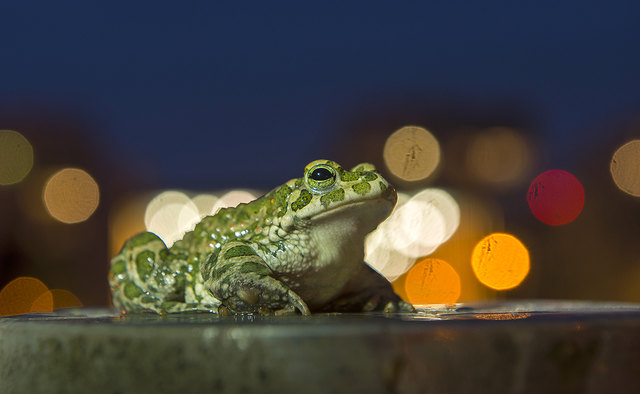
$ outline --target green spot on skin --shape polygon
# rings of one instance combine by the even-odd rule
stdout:
[[[387,189],[387,185],[384,182],[380,181],[379,184],[381,191],[383,191],[383,192]]]
[[[149,232],[145,232],[137,235],[132,238],[125,243],[124,249],[130,249],[150,243],[155,242],[163,242],[156,234]]]
[[[111,270],[112,274],[117,275],[124,273],[126,270],[126,263],[124,260],[120,259],[118,260],[117,260],[111,264]]]
[[[274,200],[277,205],[281,205],[286,204],[288,198],[292,191],[290,187],[287,186],[283,186],[276,190],[274,194]]]
[[[164,311],[170,310],[176,307],[179,303],[180,302],[172,301],[166,301],[161,304],[161,306],[162,310],[166,310]]]
[[[376,180],[378,177],[376,173],[372,172],[365,172],[361,174],[361,179],[364,181],[368,181],[368,182]]]
[[[287,205],[282,205],[284,206],[281,206],[277,214],[277,217],[281,217],[285,215],[288,209],[287,210]]]
[[[350,170],[353,172],[360,172],[371,171],[375,171],[375,167],[373,164],[369,163],[361,163],[355,167]]]
[[[354,184],[352,187],[353,189],[357,194],[364,195],[368,194],[371,190],[371,185],[367,182],[359,182],[361,183]]]
[[[207,265],[215,265],[215,264],[217,261],[219,256],[220,250],[219,248],[216,248],[209,256],[207,261]]]
[[[342,181],[347,182],[355,181],[358,180],[359,176],[360,175],[356,172],[354,172],[344,171],[344,170],[340,172],[340,176],[342,180]]]
[[[129,299],[132,300],[138,297],[144,293],[140,288],[131,282],[127,282],[124,287],[124,296]]]
[[[215,248],[208,257],[207,259],[201,267],[201,271],[203,276],[205,277],[205,279],[209,277],[209,275],[214,275],[213,271],[215,268],[217,264],[220,251],[220,248]]]
[[[291,194],[292,190],[289,186],[284,186],[275,191],[273,198],[274,204],[278,207],[277,216],[281,217],[287,212],[288,200],[290,194]]]
[[[213,270],[213,275],[212,273],[213,278],[219,278],[232,268],[234,267],[234,263],[229,263],[218,266]]]
[[[155,259],[155,253],[147,250],[140,253],[136,256],[136,267],[138,274],[143,281],[147,280],[153,269],[154,264],[153,263]]]
[[[255,273],[259,275],[269,275],[273,272],[264,264],[259,262],[251,261],[246,261],[240,266],[238,272],[243,274],[250,273]]]
[[[345,196],[345,192],[344,189],[337,189],[333,191],[322,196],[320,201],[322,205],[326,207],[327,206],[331,203],[334,202],[338,202],[344,200]]]
[[[242,207],[236,211],[235,221],[239,223],[246,222],[250,220],[251,218],[251,213],[244,207]]]
[[[310,203],[313,197],[311,193],[307,190],[302,190],[298,199],[291,204],[292,211],[296,211],[304,207]]]
[[[250,247],[245,245],[239,245],[233,247],[226,251],[223,257],[225,259],[227,259],[240,256],[251,256],[256,255],[255,251]]]

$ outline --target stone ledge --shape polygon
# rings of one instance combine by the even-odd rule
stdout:
[[[55,393],[194,392],[238,393],[242,392],[281,393],[443,393],[640,392],[640,305],[608,303],[533,301],[459,305],[455,308],[433,307],[416,315],[340,314],[282,317],[239,316],[223,318],[200,314],[162,317],[154,315],[121,316],[114,311],[84,309],[48,315],[35,315],[0,318],[0,393],[51,392]]]

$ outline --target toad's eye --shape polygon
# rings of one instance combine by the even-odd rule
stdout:
[[[335,184],[336,178],[336,174],[335,170],[331,167],[327,165],[323,164],[319,164],[308,171],[307,176],[307,180],[308,184],[313,190],[321,192],[326,190],[330,188]]]
[[[309,177],[312,179],[316,181],[324,181],[329,179],[335,177],[335,173],[330,169],[325,167],[320,167],[313,170]]]

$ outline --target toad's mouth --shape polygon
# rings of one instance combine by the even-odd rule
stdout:
[[[376,226],[390,215],[396,203],[396,198],[395,190],[391,197],[380,198],[379,196],[370,199],[366,199],[342,203],[318,213],[310,218],[313,222],[320,221],[330,220],[336,216],[348,216],[354,218],[358,218],[364,222],[375,222]]]

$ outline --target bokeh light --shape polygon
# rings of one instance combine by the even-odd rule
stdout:
[[[87,220],[94,212],[97,208],[99,203],[99,188],[93,177],[83,170],[74,168],[66,168],[57,172],[49,178],[44,187],[43,198],[46,207],[50,215],[54,218],[63,223],[78,223]]]
[[[472,253],[471,262],[472,268],[478,280],[485,285],[496,290],[505,290],[513,288],[519,285],[526,277],[530,268],[530,261],[529,252],[522,242],[512,235],[503,233],[494,233],[482,239],[475,247]]]
[[[387,138],[383,152],[383,156],[386,166],[393,175],[405,181],[420,181],[430,176],[438,166],[440,162],[441,153],[440,146],[436,138],[430,132],[423,128],[415,126],[406,126],[396,131]]]
[[[32,304],[36,309],[43,307],[48,308],[42,312],[52,311],[53,305],[51,301],[49,309],[46,300],[40,300],[35,306],[34,303],[40,296],[48,291],[47,287],[44,283],[37,279],[32,277],[18,277],[7,284],[0,292],[0,316],[5,316],[23,314],[31,312],[39,312],[43,310],[32,310]]]
[[[494,313],[477,313],[473,315],[474,318],[482,320],[516,320],[525,319],[531,317],[533,313],[525,312],[498,312]]]
[[[632,140],[617,149],[612,158],[610,165],[610,170],[612,178],[619,189],[635,197],[640,197],[640,140]]]
[[[0,316],[8,316],[32,313],[49,313],[55,310],[82,306],[82,302],[70,291],[62,289],[55,289],[49,290],[47,286],[37,278],[29,277],[18,277],[6,285],[0,292]]]
[[[167,246],[170,246],[176,241],[182,238],[185,232],[192,228],[199,221],[200,217],[199,212],[197,207],[186,194],[178,191],[166,191],[161,193],[151,200],[146,208],[144,220],[147,231],[153,232],[161,238]]]
[[[474,135],[469,145],[466,163],[468,170],[475,179],[481,182],[500,185],[513,184],[522,179],[529,170],[532,159],[532,154],[528,143],[521,133],[506,127],[493,127]]]
[[[212,209],[213,213],[217,212],[221,208],[234,207],[241,203],[247,203],[256,199],[256,193],[246,190],[231,190],[221,196],[215,203]]]
[[[365,261],[392,282],[403,274],[414,264],[417,258],[426,256],[435,251],[440,245],[448,240],[456,230],[460,222],[460,212],[457,203],[446,191],[439,189],[425,189],[410,198],[401,197],[390,217],[365,239]]]
[[[149,202],[149,197],[145,195],[141,196],[126,196],[115,204],[109,213],[109,256],[112,256],[119,252],[126,240],[137,234],[146,230],[145,223],[145,211]]]
[[[459,275],[451,265],[444,261],[439,259],[427,258],[415,264],[408,272],[405,281],[405,293],[410,303],[415,305],[434,304],[451,304],[457,301],[461,292],[461,283]]]
[[[214,214],[215,205],[218,200],[218,197],[212,194],[199,194],[192,198],[193,203],[195,204],[198,210],[200,218]]]
[[[215,214],[220,208],[234,207],[241,203],[250,202],[256,198],[256,193],[245,190],[231,190],[219,198],[213,194],[199,194],[192,199],[185,193],[178,191],[164,191],[153,198],[146,206],[144,217],[144,223],[147,231],[153,232],[161,238],[168,247],[176,241],[182,238],[186,232],[191,231],[203,217]]]
[[[54,309],[54,304],[53,293],[49,290],[47,290],[38,297],[31,305],[29,309],[29,313],[51,313]]]
[[[12,130],[0,130],[0,185],[9,185],[18,183],[25,178],[33,167],[33,148],[27,139],[21,134]]]
[[[365,262],[374,269],[390,281],[393,281],[402,275],[415,263],[416,259],[405,255],[396,250],[389,241],[388,235],[387,231],[379,229],[368,235],[365,241]]]
[[[546,224],[553,225],[562,225],[567,224],[575,220],[583,209],[584,203],[584,190],[582,184],[571,174],[562,170],[550,170],[541,174],[534,179],[530,185],[527,196],[527,200],[531,210],[535,217]]]
[[[451,238],[440,246],[429,257],[443,260],[450,264],[457,272],[463,285],[458,302],[472,301],[495,297],[495,292],[478,281],[470,264],[470,257],[474,248],[480,239],[491,233],[504,231],[504,214],[501,206],[490,199],[479,197],[473,194],[457,191],[455,200],[460,208],[460,224]],[[399,277],[393,284],[398,294],[404,294],[404,287],[405,277]]]
[[[424,248],[429,249],[432,247],[436,248],[448,240],[456,231],[460,223],[460,209],[454,198],[447,192],[441,189],[429,188],[418,193],[410,200],[424,204],[421,214],[423,224],[427,224],[433,220],[433,224],[424,229],[418,241]]]
[[[31,306],[31,312],[48,312],[52,310],[81,307],[83,306],[82,302],[70,291],[62,289],[52,289],[46,291],[37,298]]]

